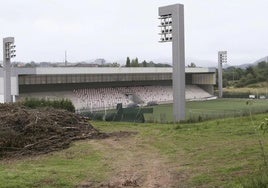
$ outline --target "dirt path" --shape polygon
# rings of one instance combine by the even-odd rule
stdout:
[[[178,166],[174,166],[174,164],[170,164],[167,159],[162,156],[151,146],[147,144],[142,143],[138,137],[134,136],[131,136],[123,138],[110,138],[102,140],[93,140],[89,142],[96,148],[106,153],[105,162],[109,164],[112,168],[112,174],[110,174],[110,178],[105,182],[98,183],[86,182],[81,183],[79,187],[107,187],[111,188],[134,187],[157,188],[168,187],[184,187],[183,185],[179,186],[179,181],[181,185],[184,179],[186,178],[178,174]]]

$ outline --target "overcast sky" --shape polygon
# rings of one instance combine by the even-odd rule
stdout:
[[[158,7],[178,3],[185,4],[185,27],[186,65],[193,61],[200,66],[210,66],[217,62],[217,50],[228,50],[228,65],[235,65],[254,62],[258,59],[268,55],[268,13],[268,0],[153,0],[0,0],[0,37],[15,36],[17,55],[14,61],[22,61],[26,62],[33,61],[39,62],[44,61],[64,61],[64,53],[67,49],[68,61],[72,62],[103,58],[111,62],[125,60],[128,55],[131,59],[137,57],[141,60],[153,60],[157,62],[165,61],[171,62],[171,43],[159,43],[159,32]],[[2,58],[2,49],[0,54]]]

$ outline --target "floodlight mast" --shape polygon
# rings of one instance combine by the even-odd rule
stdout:
[[[11,89],[11,58],[12,58],[16,57],[15,52],[14,37],[6,37],[8,38],[3,38],[3,64],[4,82],[4,101],[5,103],[12,102]]]
[[[219,51],[218,54],[218,86],[219,94],[219,98],[222,98],[223,94],[223,90],[222,77],[222,65],[223,63],[227,63],[227,51]]]
[[[173,72],[172,76],[173,94],[173,118],[174,122],[178,122],[184,120],[186,115],[185,110],[185,69],[185,53],[184,30],[184,6],[181,4],[168,5],[170,6],[159,7],[159,18],[161,21],[160,26],[161,30],[160,35],[161,37],[159,42],[172,42],[172,56]]]

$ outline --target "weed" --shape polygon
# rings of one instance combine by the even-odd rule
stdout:
[[[177,130],[182,129],[182,126],[179,124],[177,124],[174,129]]]
[[[268,186],[268,168],[267,157],[265,153],[264,140],[262,136],[268,131],[268,118],[266,118],[258,125],[256,127],[252,116],[251,109],[250,107],[250,116],[252,124],[253,125],[255,126],[255,131],[257,133],[258,137],[258,141],[261,152],[261,157],[263,161],[262,165],[260,167],[258,172],[249,178],[248,177],[245,181],[244,179],[241,184],[243,188],[249,188],[254,187],[263,188],[267,188]],[[247,102],[248,105],[252,105],[252,102]]]

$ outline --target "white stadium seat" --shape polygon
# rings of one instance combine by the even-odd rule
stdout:
[[[168,103],[172,103],[173,97],[172,86],[138,86],[136,87],[116,87],[100,88],[96,88],[76,89],[72,91],[51,92],[35,93],[25,95],[21,95],[21,98],[28,97],[46,98],[53,99],[65,98],[71,100],[77,110],[86,109],[92,111],[108,109],[115,109],[118,103],[122,103],[124,108],[134,102],[138,103],[141,105],[146,105],[150,102],[154,102],[160,104]],[[204,100],[213,96],[207,92],[196,85],[186,85],[186,100]]]

